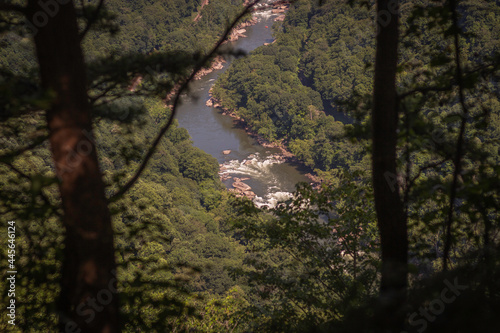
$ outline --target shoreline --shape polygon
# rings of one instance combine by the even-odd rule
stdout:
[[[258,23],[258,19],[255,17],[253,17],[249,20],[241,23],[234,28],[232,33],[228,37],[228,39],[223,43],[231,43],[241,38],[248,37],[243,33],[247,30],[244,28],[254,25]],[[194,76],[194,80],[199,80],[203,77],[217,70],[223,69],[224,65],[227,61],[225,60],[223,56],[219,55],[214,58],[209,67],[200,69],[196,75]],[[176,84],[171,91],[167,95],[164,99],[166,106],[173,106],[170,104],[172,99],[176,94],[180,86],[179,84]]]
[[[273,156],[278,160],[298,166],[308,173],[303,174],[312,182],[310,184],[315,187],[321,184],[321,180],[310,167],[307,166],[292,153],[287,148],[284,140],[277,142],[270,142],[258,134],[255,130],[251,129],[245,119],[237,115],[235,111],[223,107],[220,101],[213,97],[210,90],[210,97],[206,104],[207,106],[217,108],[222,115],[231,117],[236,126],[242,129],[262,147],[279,149],[281,151]]]
[[[285,141],[281,140],[278,142],[270,142],[258,134],[255,130],[251,129],[245,119],[237,115],[235,110],[230,110],[222,106],[222,102],[214,97],[212,96],[212,87],[209,92],[210,97],[206,102],[207,106],[219,109],[221,114],[232,118],[236,126],[242,129],[262,147],[280,149],[279,153],[274,155],[275,158],[281,161],[286,162],[299,167],[306,171],[304,175],[312,182],[309,184],[316,188],[322,183],[322,181],[311,167],[306,166],[303,161],[299,160],[296,156],[287,149]],[[237,26],[233,31],[228,41],[232,42],[241,37],[248,37],[242,33],[246,30],[242,28],[257,24],[259,19],[252,15],[252,19]],[[279,15],[273,21],[284,21],[286,11],[289,7],[289,3],[285,3],[273,8],[271,13]],[[201,77],[215,70],[213,69],[200,76]],[[271,43],[265,43],[264,45],[273,44],[275,40]],[[223,67],[222,63],[217,64],[221,68]]]
[[[310,182],[310,185],[314,188],[318,188],[322,181],[313,170],[312,168],[307,166],[292,153],[287,149],[286,142],[282,140],[278,142],[270,142],[258,134],[255,130],[251,129],[245,119],[237,115],[235,111],[222,107],[222,103],[212,95],[212,88],[209,92],[210,97],[206,102],[206,106],[217,108],[221,114],[233,118],[236,127],[243,129],[247,135],[256,141],[256,143],[265,148],[270,148],[279,149],[278,153],[272,155],[272,157],[282,162],[286,162],[299,168]],[[243,33],[247,32],[245,28],[257,24],[260,20],[253,15],[251,19],[236,26],[224,43],[231,43],[241,38],[248,37]],[[255,196],[250,187],[242,181],[247,179],[234,178],[233,188],[227,190],[238,196],[244,196],[252,200]],[[195,80],[199,80],[204,76],[216,70],[222,69],[226,60],[221,56],[217,56],[213,61],[210,67],[202,69],[195,77]],[[279,15],[273,21],[283,21],[289,5],[287,4],[276,7],[272,10],[273,14]],[[219,174],[223,171],[224,165],[220,164]],[[227,180],[233,177],[225,178],[221,177],[221,181]],[[275,41],[271,43],[265,43],[264,45],[273,44]],[[245,188],[242,188],[244,184]]]
[[[236,41],[240,38],[244,38],[248,37],[243,33],[247,32],[245,28],[254,25],[258,23],[258,19],[255,17],[253,17],[249,20],[241,23],[236,26],[228,37],[228,38],[223,44],[227,43],[231,43]],[[224,65],[227,61],[225,60],[223,56],[219,55],[214,58],[211,64],[208,68],[203,68],[195,75],[194,80],[199,80],[204,76],[208,74],[213,72],[213,71],[222,69]]]
[[[250,19],[235,26],[231,32],[227,39],[223,44],[227,43],[231,43],[236,41],[240,38],[246,38],[245,32],[247,27],[253,26],[259,22],[259,20],[256,16],[252,15],[251,19]],[[194,79],[197,80],[201,79],[204,76],[216,70],[223,69],[223,64],[227,61],[221,56],[217,56],[214,60],[209,68],[204,69],[200,70],[197,74]],[[283,21],[285,18],[285,14],[289,7],[290,3],[285,1],[279,4],[273,4],[271,11],[271,13],[278,16],[272,21]],[[202,9],[207,3],[208,5],[208,0],[203,0]],[[248,5],[250,1],[248,0],[244,0],[243,6]],[[195,20],[196,22],[198,18],[202,14],[198,14]],[[263,44],[267,46],[267,43]]]

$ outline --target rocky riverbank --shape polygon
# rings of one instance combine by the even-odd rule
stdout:
[[[283,140],[276,142],[270,142],[258,134],[246,123],[245,119],[237,115],[234,110],[230,110],[221,106],[221,102],[214,97],[212,95],[206,103],[207,106],[220,109],[221,114],[232,117],[236,125],[244,129],[246,133],[256,141],[260,145],[267,148],[275,148],[281,151],[277,154],[270,156],[280,162],[285,162],[294,164],[298,164],[305,168],[309,169],[309,172],[304,175],[311,181],[311,185],[316,187],[321,183],[321,179],[309,168],[292,153],[287,149],[286,144]],[[228,179],[221,178],[223,181]],[[220,169],[222,173],[224,170]]]
[[[239,38],[243,38],[248,37],[243,33],[247,32],[245,28],[254,25],[258,22],[257,18],[253,17],[253,18],[236,26],[228,37],[228,39],[225,43],[229,42],[233,42],[239,39]],[[201,79],[204,76],[216,70],[222,69],[226,60],[221,56],[216,56],[212,62],[210,67],[201,69],[195,76],[194,79],[197,80]]]
[[[227,61],[221,56],[216,56],[212,62],[210,67],[207,68],[203,68],[195,75],[194,79],[197,80],[201,79],[204,76],[216,70],[219,70],[223,68],[224,64]]]
[[[235,27],[229,36],[227,41],[224,43],[233,42],[241,38],[248,37],[243,33],[247,32],[245,28],[256,24],[259,20],[255,17],[251,17],[253,18],[240,24]],[[223,56],[216,56],[209,67],[200,69],[194,77],[194,80],[200,80],[203,76],[207,75],[212,72],[218,70],[223,69],[224,65],[226,61]],[[164,100],[167,106],[171,106],[171,103],[180,86],[178,83],[174,87]],[[137,84],[132,84],[129,90],[134,89]],[[140,83],[140,79],[143,77],[140,77],[138,82]]]
[[[273,157],[280,161],[283,161],[291,163],[297,163],[298,159],[291,152],[287,150],[285,143],[283,141],[275,142],[270,142],[262,137],[249,127],[245,120],[239,116],[232,110],[222,107],[220,102],[212,96],[206,103],[207,106],[217,108],[221,110],[221,114],[232,117],[238,126],[244,129],[247,134],[257,141],[258,144],[264,147],[269,148],[275,148],[280,150],[280,154]]]

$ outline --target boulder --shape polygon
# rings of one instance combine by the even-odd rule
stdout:
[[[243,192],[250,191],[252,188],[248,185],[240,181],[237,181],[232,184],[233,187]]]
[[[256,195],[253,191],[246,191],[242,193],[249,199],[252,200]]]

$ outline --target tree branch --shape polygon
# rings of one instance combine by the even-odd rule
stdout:
[[[46,205],[50,207],[55,215],[60,218],[62,215],[61,213],[57,211],[57,207],[52,204],[51,203],[48,197],[43,193],[42,188],[39,193],[40,196]],[[32,182],[32,180],[30,176],[24,173],[18,169],[13,165],[11,163],[3,162],[2,162],[17,174],[21,177],[28,180],[28,181]]]
[[[1,162],[12,159],[13,158],[29,150],[31,150],[42,144],[49,137],[44,135],[39,137],[29,145],[19,149],[0,156],[0,160]]]
[[[442,87],[438,86],[433,86],[416,88],[414,89],[399,95],[398,97],[400,101],[409,96],[419,93],[425,94],[431,92],[437,92],[448,91],[452,89],[454,87],[451,85],[450,85]]]
[[[452,158],[445,158],[443,159],[438,161],[427,165],[420,168],[419,169],[418,173],[414,177],[409,180],[408,185],[408,190],[413,186],[415,182],[425,170],[426,170],[437,167],[442,164],[451,159]]]
[[[105,0],[100,0],[100,1],[95,11],[92,13],[87,22],[87,24],[83,31],[81,32],[79,36],[81,42],[85,36],[97,19],[99,13],[102,8],[104,1]],[[84,9],[83,5],[83,1],[82,4],[82,10]]]
[[[459,100],[463,113],[461,117],[461,121],[459,135],[457,141],[457,145],[456,154],[454,160],[455,169],[454,170],[450,196],[448,213],[445,225],[445,238],[442,262],[444,271],[447,271],[449,255],[451,246],[451,227],[455,209],[454,204],[457,194],[458,175],[461,173],[462,167],[462,161],[464,140],[464,136],[468,113],[468,109],[465,103],[463,78],[460,58],[461,54],[459,40],[459,31],[457,7],[457,0],[450,0],[449,4],[452,16],[452,21],[454,32],[455,61],[456,71],[456,78],[458,86]]]

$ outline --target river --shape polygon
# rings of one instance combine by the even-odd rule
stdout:
[[[231,188],[235,177],[245,179],[244,183],[248,184],[256,195],[253,201],[259,206],[265,205],[272,206],[279,200],[287,198],[294,189],[297,183],[309,181],[297,167],[291,164],[276,160],[272,155],[279,153],[279,149],[267,148],[260,145],[242,129],[236,126],[233,118],[221,114],[220,110],[206,105],[206,101],[210,98],[209,91],[215,82],[216,78],[230,66],[232,60],[228,59],[223,69],[212,72],[198,80],[192,83],[190,95],[183,96],[182,103],[178,109],[177,118],[180,126],[187,129],[195,145],[217,159],[219,163],[224,165],[224,173],[231,178],[224,181],[226,187]],[[256,14],[259,21],[256,25],[247,27],[246,38],[241,38],[232,43],[234,48],[249,52],[262,45],[273,41],[272,32],[273,19],[277,17],[267,12]],[[224,155],[223,150],[231,150],[230,154]]]

